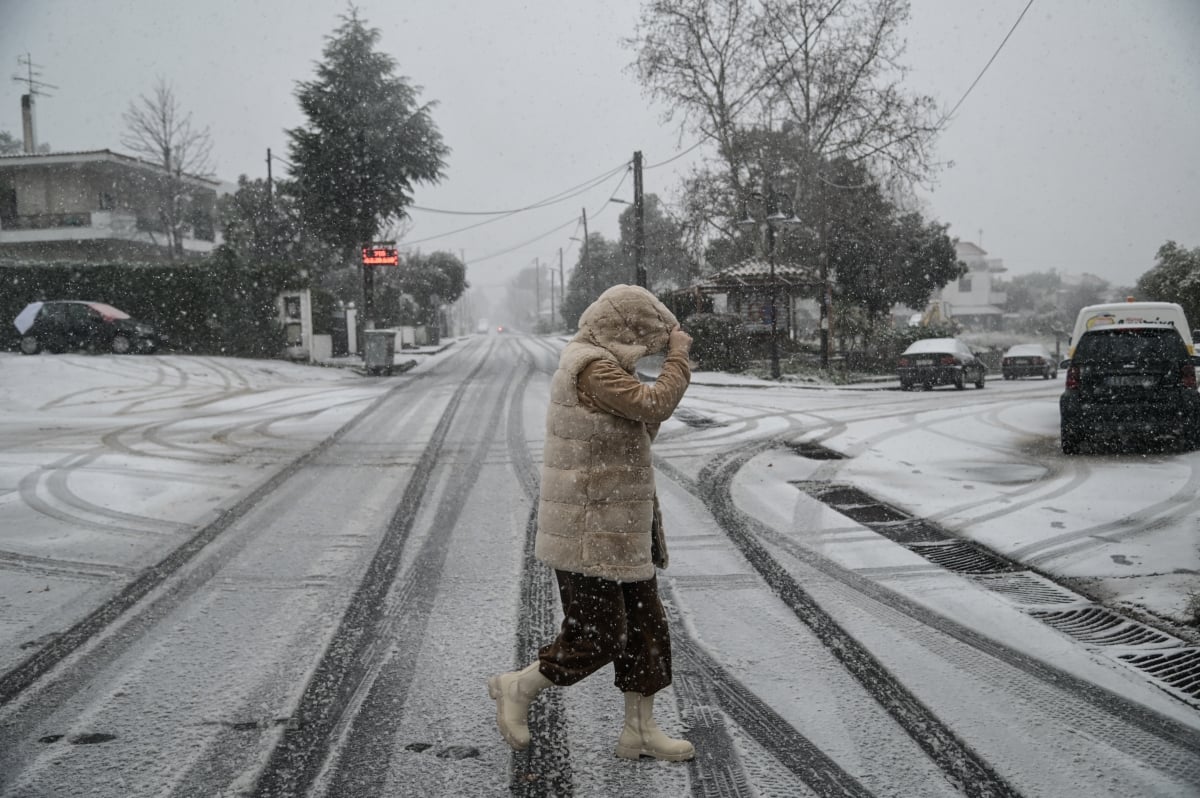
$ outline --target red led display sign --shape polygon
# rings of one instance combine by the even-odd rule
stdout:
[[[398,266],[399,261],[397,249],[394,242],[377,242],[362,247],[362,265],[367,266]]]

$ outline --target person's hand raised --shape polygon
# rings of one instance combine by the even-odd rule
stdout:
[[[671,351],[679,351],[688,352],[693,341],[692,337],[682,330],[678,324],[669,332],[668,349]]]

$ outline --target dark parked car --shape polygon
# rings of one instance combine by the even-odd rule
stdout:
[[[1148,442],[1166,436],[1193,447],[1200,445],[1200,394],[1197,390],[1195,361],[1177,330],[1170,326],[1145,324],[1096,327],[1082,334],[1067,365],[1065,392],[1060,396],[1061,446],[1065,454],[1078,453],[1082,442],[1092,443],[1111,438]]]
[[[1031,376],[1052,379],[1057,377],[1058,362],[1050,351],[1040,344],[1021,344],[1010,347],[1002,357],[1001,365],[1003,378],[1008,380]]]
[[[953,338],[921,339],[910,345],[899,358],[898,370],[901,389],[907,390],[916,385],[921,385],[928,389],[936,385],[951,384],[961,391],[967,382],[971,382],[978,388],[984,388],[987,367],[965,343]]]
[[[29,303],[13,321],[19,334],[19,348],[22,353],[32,355],[44,350],[55,353],[79,349],[98,351],[111,351],[118,354],[134,352],[150,353],[156,351],[166,340],[153,326],[131,318],[128,314],[106,303],[85,301],[47,301]]]

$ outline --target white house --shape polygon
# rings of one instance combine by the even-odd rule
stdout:
[[[1006,294],[993,288],[997,276],[1007,271],[1001,259],[987,258],[987,252],[973,242],[957,241],[956,246],[957,258],[967,266],[967,272],[957,281],[946,284],[934,299],[940,301],[943,313],[969,328],[979,330],[999,328],[1003,315],[1003,306],[1007,299]]]
[[[95,262],[161,259],[169,247],[166,227],[155,206],[155,186],[165,177],[161,165],[106,150],[56,153],[34,153],[0,156],[0,256],[33,260],[71,259]],[[208,254],[221,242],[216,223],[216,202],[220,182],[184,174],[182,178],[187,194],[187,209],[182,220],[182,254],[189,257]]]

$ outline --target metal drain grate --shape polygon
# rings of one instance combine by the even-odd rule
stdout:
[[[880,502],[857,488],[848,486],[816,482],[794,482],[797,487],[851,519],[866,526],[874,528],[878,524],[912,521],[912,515]]]
[[[984,588],[1003,595],[1007,598],[1020,604],[1033,605],[1047,605],[1080,603],[1088,600],[1043,578],[1027,572],[1015,572],[1000,574],[982,574],[971,576],[974,582]]]
[[[1092,606],[1069,610],[1034,610],[1029,613],[1051,626],[1085,643],[1104,646],[1145,646],[1180,645],[1182,641],[1145,625],[1125,618],[1105,608]]]
[[[1122,654],[1119,658],[1152,676],[1166,687],[1193,700],[1200,700],[1200,648],[1183,648],[1170,651],[1163,651],[1141,654]]]
[[[945,569],[965,575],[976,584],[1005,597],[1037,619],[1085,644],[1115,649],[1105,653],[1135,669],[1168,692],[1190,704],[1200,706],[1200,648],[1184,648],[1184,642],[1168,634],[1104,608],[1058,584],[976,544],[955,537],[931,522],[920,519],[879,501],[855,487],[814,480],[793,481],[792,485],[838,512]],[[800,453],[803,443],[790,446]],[[1137,647],[1150,651],[1121,650]]]
[[[785,445],[798,454],[806,458],[816,460],[836,460],[845,459],[845,455],[814,442],[790,442]]]
[[[901,544],[939,542],[948,540],[949,536],[939,528],[920,519],[911,518],[903,521],[868,524],[872,530],[893,541]]]
[[[952,540],[943,542],[910,544],[906,547],[927,559],[949,570],[960,573],[973,574],[1002,573],[1015,570],[1015,566],[1003,559],[980,549],[970,543],[960,540]]]

